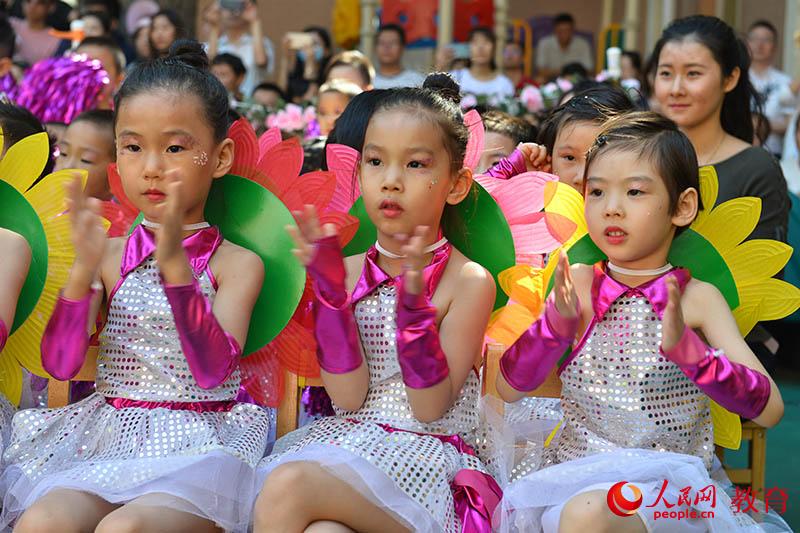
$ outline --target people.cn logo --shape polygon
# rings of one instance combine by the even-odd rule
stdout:
[[[625,481],[622,481],[615,484],[608,490],[607,497],[607,502],[610,510],[615,514],[622,517],[630,516],[636,513],[643,501],[642,491],[636,486]],[[622,493],[623,488],[627,485],[633,494],[633,500],[627,499]]]

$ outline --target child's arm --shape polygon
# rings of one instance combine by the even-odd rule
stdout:
[[[24,237],[12,231],[0,228],[0,247],[3,251],[4,257],[0,264],[0,352],[4,347],[14,320],[18,299],[28,273],[31,261],[31,249]]]
[[[500,362],[500,371],[497,376],[497,390],[502,399],[508,402],[513,402],[520,399],[543,383],[551,370],[574,340],[580,320],[580,303],[576,292],[566,254],[562,252],[555,273],[555,279],[552,293],[548,299],[542,316],[505,352]]]
[[[294,212],[299,227],[290,226],[286,228],[294,239],[296,247],[293,251],[298,258],[307,268],[311,279],[315,297],[313,302],[314,330],[317,346],[317,358],[321,368],[321,375],[326,389],[334,404],[345,410],[356,410],[361,407],[368,392],[369,380],[368,368],[364,361],[360,339],[352,309],[350,297],[346,289],[346,270],[338,237],[332,225],[326,225],[324,230],[320,228],[313,206],[306,206],[304,212]]]
[[[737,325],[724,298],[716,288],[708,284],[697,284],[692,288],[688,287],[684,296],[686,303],[682,307],[680,293],[676,279],[668,279],[669,301],[662,318],[662,353],[678,365],[691,380],[712,399],[727,409],[749,419],[764,427],[772,427],[782,418],[784,408],[783,402],[777,387],[740,335]],[[683,311],[693,315],[688,322],[700,329],[708,341],[708,345],[683,321]]]
[[[550,172],[551,168],[546,147],[535,143],[521,143],[511,154],[486,171],[486,174],[497,179],[510,179],[515,176],[530,171],[537,171]]]
[[[84,197],[80,178],[76,176],[75,180],[68,184],[68,207],[71,225],[72,237],[76,255],[67,283],[57,301],[52,315],[44,332],[41,343],[42,365],[48,373],[59,380],[68,380],[75,376],[83,364],[90,339],[89,335],[102,301],[103,291],[93,287],[100,278],[100,266],[106,252],[107,237],[99,215],[99,200]]]
[[[181,182],[173,182],[168,189],[162,213],[161,227],[157,231],[155,257],[163,278],[165,293],[170,304],[183,351],[193,376],[201,388],[212,389],[223,383],[237,367],[249,326],[250,316],[262,284],[264,275],[264,265],[258,257],[246,250],[231,247],[229,251],[221,252],[218,263],[218,288],[213,307],[202,291],[193,274],[182,245],[182,228],[184,212],[181,205]]]
[[[424,231],[420,228],[403,251],[410,260],[398,292],[397,317],[397,345],[398,359],[410,406],[416,418],[423,422],[432,422],[442,417],[458,398],[469,374],[479,356],[495,296],[495,283],[486,270],[474,263],[467,263],[462,267],[455,285],[454,297],[437,331],[436,322],[436,311],[422,287],[422,256]]]

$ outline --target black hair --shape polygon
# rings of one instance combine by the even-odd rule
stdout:
[[[773,35],[776,45],[779,38],[778,32],[775,26],[770,22],[764,19],[759,19],[751,24],[748,29],[748,33],[754,29],[762,27],[770,31]]]
[[[481,35],[490,41],[492,45],[492,51],[490,65],[491,70],[497,70],[497,65],[495,59],[497,40],[495,32],[489,27],[483,26],[472,28],[469,32],[467,41],[471,42],[476,35]],[[471,61],[469,61],[469,62],[471,66]]]
[[[757,139],[760,145],[763,146],[771,134],[772,133],[771,126],[767,117],[760,112],[754,112],[752,115],[754,123],[754,136],[753,145]]]
[[[614,151],[633,151],[650,162],[665,184],[670,198],[669,207],[670,213],[674,215],[681,193],[690,188],[694,188],[698,193],[698,211],[703,208],[699,193],[699,170],[696,154],[692,143],[673,121],[655,112],[637,111],[618,116],[608,121],[604,126],[588,153],[584,173],[584,185],[589,175],[589,171],[593,163],[602,154]]]
[[[380,101],[389,93],[389,89],[377,89],[363,92],[352,98],[342,113],[337,119],[333,128],[328,136],[326,144],[340,144],[348,146],[360,152],[363,147],[366,130],[370,119]],[[323,164],[323,169],[327,171],[327,166]]]
[[[82,10],[92,10],[91,6],[103,6],[112,21],[118,20],[121,12],[121,8],[119,0],[84,0],[80,5]]]
[[[16,36],[12,26],[4,13],[0,13],[0,59],[5,58],[12,58],[14,55],[16,47]]]
[[[397,24],[390,23],[388,24],[382,24],[378,29],[376,33],[376,41],[378,36],[382,33],[387,32],[394,32],[398,34],[402,45],[405,46],[407,42],[406,37],[406,32],[401,26]]]
[[[9,103],[0,100],[0,128],[3,133],[3,144],[0,148],[4,153],[15,144],[25,138],[32,135],[40,133],[47,133],[45,128],[41,121],[26,108]],[[54,165],[54,161],[51,154],[39,178],[52,172]],[[53,153],[52,139],[48,136],[51,144],[49,154]]]
[[[630,50],[625,50],[621,52],[621,56],[629,58],[634,69],[641,75],[642,71],[642,58],[640,53],[636,51]]]
[[[193,40],[177,40],[170,48],[168,56],[136,64],[130,72],[114,98],[115,116],[115,123],[124,100],[144,92],[164,90],[174,94],[193,94],[200,100],[203,110],[204,118],[213,131],[215,140],[219,143],[226,138],[229,126],[229,111],[228,93],[220,81],[210,73],[208,58],[201,44]]]
[[[323,47],[328,51],[330,51],[332,46],[332,41],[328,30],[322,27],[318,26],[308,26],[303,29],[303,33],[314,33],[318,35],[323,43]]]
[[[666,43],[692,40],[706,46],[720,67],[723,78],[730,76],[735,69],[739,68],[739,77],[737,85],[724,96],[720,117],[722,127],[725,132],[751,144],[753,137],[753,124],[751,110],[751,105],[759,112],[760,102],[749,78],[750,56],[745,43],[737,37],[733,29],[718,17],[696,15],[673,21],[665,30],[654,48],[652,64],[657,68],[661,51]]]
[[[562,66],[560,73],[560,77],[576,77],[582,79],[588,78],[588,72],[586,68],[582,63],[578,62],[572,62],[566,64]]]
[[[555,26],[563,23],[567,23],[573,26],[575,25],[575,21],[573,16],[568,13],[560,13],[554,17],[553,21],[553,25]]]
[[[538,142],[546,147],[548,154],[552,154],[558,132],[569,123],[585,121],[601,124],[617,114],[633,111],[635,106],[629,97],[622,89],[609,85],[599,85],[577,93],[568,101],[554,109],[543,124],[539,133]]]
[[[174,10],[167,8],[163,8],[152,16],[151,20],[154,21],[158,17],[165,17],[175,29],[175,41],[186,38],[187,36],[187,31],[185,23],[179,14]],[[159,53],[159,51],[155,49],[151,38],[149,38],[152,54],[156,57]],[[150,32],[152,32],[152,23],[151,21]],[[161,51],[162,54],[165,51]]]
[[[325,68],[323,80],[328,82],[330,71],[337,66],[347,66],[356,69],[361,76],[365,86],[371,85],[375,75],[375,70],[369,58],[358,50],[348,50],[340,53],[332,57]]]
[[[124,73],[126,66],[126,62],[124,53],[120,46],[112,37],[106,36],[101,36],[97,37],[88,37],[82,40],[78,47],[75,50],[79,52],[82,47],[91,46],[95,46],[105,48],[111,52],[114,59],[114,63],[118,73],[119,74]]]
[[[106,35],[110,34],[111,30],[111,20],[109,16],[106,12],[95,10],[88,10],[84,11],[80,14],[80,18],[89,17],[93,17],[98,19],[103,29],[104,34]]]
[[[94,109],[94,110],[85,111],[74,118],[70,124],[74,124],[80,122],[87,122],[100,129],[108,130],[112,155],[115,156],[116,154],[114,142],[114,115],[113,111],[109,110]]]
[[[285,93],[281,87],[274,83],[268,82],[262,82],[253,89],[252,94],[253,95],[260,90],[270,91],[278,93],[280,99],[284,101],[288,100]]]
[[[536,128],[526,120],[513,116],[498,110],[489,110],[481,114],[485,131],[504,135],[512,139],[515,145],[521,143],[535,141],[537,134]]]
[[[232,70],[236,76],[244,76],[248,70],[239,56],[229,53],[220,53],[214,57],[211,63],[213,65],[228,65]]]

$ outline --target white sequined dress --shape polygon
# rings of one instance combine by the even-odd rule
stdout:
[[[273,413],[253,404],[234,402],[239,390],[240,379],[238,369],[220,386],[206,391],[197,385],[182,351],[180,341],[155,260],[151,254],[122,279],[109,304],[107,322],[100,336],[100,351],[97,364],[96,393],[77,403],[56,409],[28,409],[14,416],[12,440],[3,457],[8,465],[2,480],[8,489],[3,504],[3,524],[7,525],[44,494],[58,488],[86,491],[115,503],[124,503],[146,494],[159,493],[158,504],[203,516],[229,531],[247,531],[253,498],[255,467],[264,454]],[[215,291],[210,271],[205,267],[197,277],[204,294],[213,301]],[[114,407],[112,400],[142,406]]]
[[[415,531],[432,531],[461,532],[461,523],[454,509],[454,500],[451,484],[458,473],[465,470],[487,473],[486,468],[478,456],[482,450],[478,441],[480,382],[475,372],[471,372],[456,403],[437,421],[425,424],[414,417],[407,398],[396,351],[396,285],[390,280],[379,285],[356,304],[354,313],[369,371],[369,391],[361,408],[356,411],[344,411],[334,406],[336,415],[320,419],[285,436],[276,442],[272,454],[264,459],[259,468],[259,479],[264,479],[279,465],[294,461],[314,461],[349,483],[376,505],[386,510]],[[477,454],[463,447],[467,443]]]
[[[572,496],[592,490],[607,490],[620,481],[634,483],[643,493],[643,502],[637,512],[650,531],[786,531],[774,512],[769,519],[773,523],[763,528],[733,506],[726,490],[731,486],[720,469],[712,468],[714,461],[713,428],[708,397],[671,361],[660,354],[661,314],[668,300],[664,276],[634,289],[622,285],[596,267],[592,292],[595,317],[575,349],[559,368],[562,384],[560,428],[547,447],[541,442],[529,442],[528,455],[516,463],[516,481],[504,488],[502,511],[496,518],[502,531],[557,531],[563,506]],[[680,519],[655,518],[654,512],[688,509],[693,506],[677,506],[683,488],[690,487],[690,498],[709,485],[715,486],[716,502],[699,501],[692,507],[698,511],[713,511],[714,518]],[[553,405],[549,400],[540,405],[529,400],[524,407],[530,410],[529,423],[537,418],[554,419]],[[687,270],[675,270],[682,287],[690,280]],[[666,480],[667,486],[660,500],[658,496]]]

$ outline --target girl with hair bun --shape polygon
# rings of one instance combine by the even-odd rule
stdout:
[[[483,336],[495,300],[493,277],[441,237],[442,215],[470,195],[472,172],[463,165],[469,135],[458,104],[458,85],[445,74],[432,74],[422,87],[386,90],[373,106],[360,149],[357,177],[367,214],[377,229],[377,241],[366,253],[344,258],[335,229],[320,226],[312,206],[295,214],[300,228],[291,232],[296,242],[296,255],[307,268],[313,282],[315,325],[322,379],[335,407],[335,415],[318,420],[276,441],[273,451],[259,466],[259,480],[264,482],[254,510],[254,531],[490,531],[492,513],[502,493],[473,449],[478,443],[480,381],[474,367],[480,362]]]
[[[17,532],[72,531],[246,531],[253,498],[255,466],[264,454],[270,427],[270,414],[259,406],[236,402],[240,386],[239,362],[255,302],[262,288],[265,268],[259,255],[225,240],[218,229],[204,220],[204,209],[213,180],[227,174],[233,162],[233,141],[228,138],[227,91],[208,71],[208,59],[195,41],[176,41],[167,57],[136,65],[115,97],[115,128],[118,168],[127,197],[145,216],[128,237],[106,239],[97,199],[85,198],[77,178],[70,187],[68,207],[77,257],[41,341],[42,365],[53,377],[65,381],[75,376],[84,363],[89,337],[101,304],[106,305],[107,319],[101,331],[95,393],[80,402],[58,409],[35,409],[19,412],[13,422],[11,441],[3,458],[7,467],[0,482],[7,488],[3,504],[2,527],[13,523]]]

